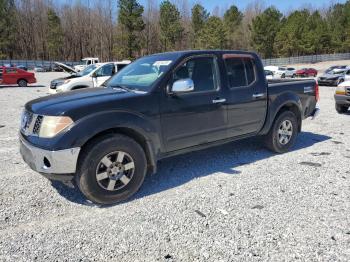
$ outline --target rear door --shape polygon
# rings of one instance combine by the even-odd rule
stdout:
[[[189,78],[193,80],[194,86],[194,90],[187,93],[172,95],[167,92],[161,100],[161,118],[162,132],[164,144],[168,152],[202,144],[226,138],[227,134],[227,112],[224,105],[225,101],[223,91],[220,85],[220,81],[217,57],[213,55],[201,55],[185,59],[174,72],[169,84],[171,87],[173,82]]]
[[[228,54],[223,56],[224,62],[226,69],[226,83],[228,92],[227,96],[228,122],[228,137],[234,137],[257,132],[261,129],[265,121],[267,110],[267,85],[265,79],[259,79],[259,75],[257,69],[257,65],[253,56],[247,55],[242,55]]]
[[[17,84],[18,77],[17,70],[14,68],[5,68],[5,72],[3,78],[4,83],[7,84]]]

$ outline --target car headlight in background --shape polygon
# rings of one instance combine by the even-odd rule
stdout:
[[[64,116],[43,116],[42,122],[40,127],[39,136],[40,137],[47,138],[51,138],[55,136],[64,130],[68,128],[74,123],[72,119],[70,117]]]
[[[345,87],[343,86],[337,86],[336,89],[335,93],[338,95],[345,95],[346,93]]]

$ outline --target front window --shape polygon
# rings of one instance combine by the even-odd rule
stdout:
[[[106,65],[105,65],[100,68],[96,71],[96,76],[99,77],[111,76],[114,75],[115,71],[115,67],[114,64],[108,64]]]
[[[82,71],[76,74],[79,76],[85,76],[87,75],[97,68],[97,66],[95,65],[91,65],[87,67]]]
[[[150,91],[153,85],[170,67],[173,63],[178,57],[178,54],[162,54],[160,55],[156,55],[144,57],[137,60],[129,65],[125,67],[108,82],[108,87],[126,87],[126,88],[138,91],[143,91],[147,92]]]

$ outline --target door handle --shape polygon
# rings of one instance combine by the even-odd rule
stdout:
[[[252,97],[255,99],[259,98],[264,97],[265,94],[263,93],[255,93],[257,94],[253,94]]]
[[[214,104],[222,103],[226,102],[226,99],[216,99],[212,101]]]

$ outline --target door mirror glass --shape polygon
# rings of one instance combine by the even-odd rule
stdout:
[[[192,79],[188,78],[184,79],[181,79],[174,82],[171,91],[174,93],[183,93],[190,92],[194,90],[194,83]]]
[[[93,77],[91,78],[97,78],[97,73],[95,72],[94,73],[93,72],[91,76]]]

